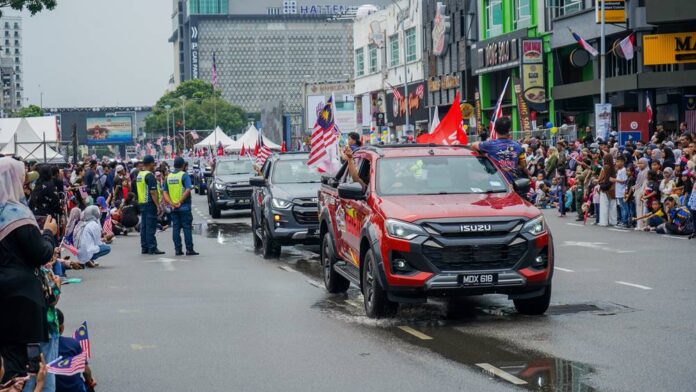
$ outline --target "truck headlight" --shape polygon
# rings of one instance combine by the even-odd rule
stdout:
[[[220,183],[216,182],[215,184],[214,182],[214,187],[216,190],[221,191],[225,189],[225,185],[224,183]]]
[[[427,236],[428,235],[423,228],[417,225],[393,219],[386,219],[386,227],[388,235],[391,237],[399,239],[411,240],[421,235]]]
[[[276,198],[272,198],[271,202],[273,207],[277,209],[287,209],[291,207],[292,206],[292,202],[285,200]]]
[[[546,232],[546,226],[545,221],[543,215],[541,215],[524,224],[521,231],[523,233],[528,233],[534,236],[538,236]]]

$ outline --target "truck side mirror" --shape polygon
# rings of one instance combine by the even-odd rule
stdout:
[[[521,194],[525,194],[529,192],[531,184],[529,179],[525,178],[518,178],[520,179],[516,179],[513,183],[513,187],[516,192]]]
[[[366,196],[365,195],[365,191],[360,183],[345,183],[338,186],[338,194],[340,198],[352,200],[365,200]]]
[[[250,185],[256,187],[262,187],[266,186],[266,181],[264,177],[260,176],[250,177]]]

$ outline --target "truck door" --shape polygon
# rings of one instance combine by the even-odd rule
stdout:
[[[359,269],[360,261],[360,252],[361,230],[365,221],[369,216],[370,211],[368,206],[366,200],[342,200],[343,206],[345,213],[345,231],[343,241],[345,249],[345,253],[344,260],[348,261]],[[355,163],[360,177],[368,186],[366,190],[366,194],[369,192],[370,184],[369,185],[370,173],[370,161],[368,157],[359,158],[360,161]],[[353,182],[352,177],[349,182]]]

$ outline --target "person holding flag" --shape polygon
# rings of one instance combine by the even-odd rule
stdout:
[[[66,392],[70,391],[81,392],[85,392],[89,390],[94,390],[97,384],[92,375],[92,372],[87,361],[90,357],[89,353],[84,348],[84,343],[73,337],[62,336],[64,332],[64,315],[60,309],[56,309],[60,332],[58,353],[61,358],[74,358],[81,355],[85,357],[79,359],[84,362],[84,369],[80,366],[75,370],[81,370],[83,371],[70,375],[60,374],[60,372],[56,372],[56,392]],[[86,333],[86,326],[84,323],[76,333],[84,328]]]
[[[530,176],[526,163],[525,151],[519,143],[511,139],[511,120],[507,117],[500,117],[495,121],[494,130],[497,135],[497,139],[474,143],[470,146],[473,150],[487,155],[499,165],[507,179],[511,182],[518,178],[529,178]]]

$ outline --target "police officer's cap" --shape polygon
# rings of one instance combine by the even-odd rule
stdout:
[[[174,161],[174,168],[179,169],[183,168],[185,164],[185,160],[181,157],[177,157]]]
[[[155,161],[154,157],[150,155],[147,155],[143,157],[142,163],[146,165],[149,164],[154,164],[155,162]]]

